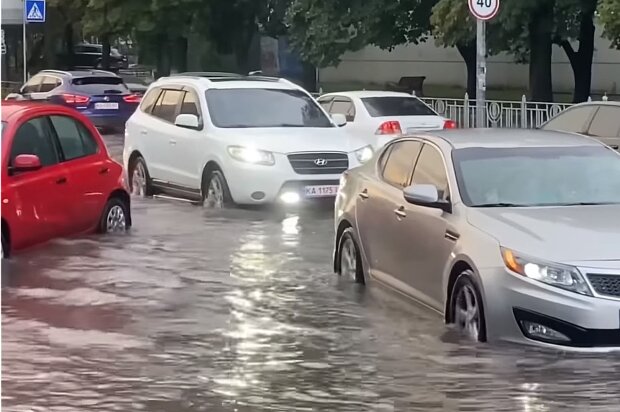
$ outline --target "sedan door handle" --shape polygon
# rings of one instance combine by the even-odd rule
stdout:
[[[359,197],[363,199],[367,199],[369,198],[368,191],[369,190],[365,189],[363,191],[359,193]]]
[[[101,169],[100,168],[99,174],[103,175],[109,173],[109,168],[105,167]]]
[[[394,212],[399,219],[402,219],[407,217],[407,215],[403,206],[402,206],[397,209],[394,210]]]
[[[65,177],[61,177],[56,180],[56,184],[66,184],[67,182],[67,178]]]

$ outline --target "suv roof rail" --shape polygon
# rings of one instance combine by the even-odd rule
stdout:
[[[217,78],[232,77],[230,78],[244,77],[238,73],[222,72],[183,72],[181,73],[172,74],[168,77],[180,77],[178,76],[187,77],[213,78]]]

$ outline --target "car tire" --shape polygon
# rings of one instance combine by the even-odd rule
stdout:
[[[210,208],[220,208],[229,207],[234,205],[227,182],[223,174],[220,170],[216,169],[211,171],[203,178],[201,192],[202,192],[203,206]]]
[[[482,296],[475,280],[473,271],[469,269],[462,272],[456,279],[450,298],[450,320],[456,327],[460,333],[477,342],[483,342],[487,341],[485,311]]]
[[[104,210],[100,220],[98,231],[101,233],[123,233],[130,229],[130,214],[129,205],[122,199],[118,197],[114,197],[109,199],[104,208]]]
[[[2,249],[1,252],[1,259],[6,259],[10,257],[10,248],[8,243],[5,237],[4,233],[2,233],[1,238],[1,245]]]
[[[151,197],[154,193],[150,176],[146,163],[143,157],[139,156],[131,163],[129,170],[129,185],[131,194],[138,197]]]
[[[339,259],[338,264],[338,274],[349,279],[354,282],[360,284],[364,284],[366,283],[360,249],[353,235],[353,228],[348,228],[343,233],[339,241],[337,258]]]

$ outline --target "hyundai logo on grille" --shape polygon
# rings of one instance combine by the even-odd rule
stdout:
[[[323,166],[327,165],[328,161],[328,160],[321,158],[317,158],[319,159],[314,160],[315,165],[319,166]]]

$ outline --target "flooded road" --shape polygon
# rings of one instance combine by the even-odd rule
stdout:
[[[61,240],[16,256],[2,280],[2,406],[5,411],[148,411],[153,412],[228,411],[620,411],[620,355],[591,356],[542,352],[529,348],[476,345],[460,341],[443,326],[439,316],[376,286],[360,287],[338,278],[331,270],[332,218],[329,208],[283,214],[267,211],[229,210],[215,211],[177,202],[153,199],[134,201],[134,227],[128,235]]]

